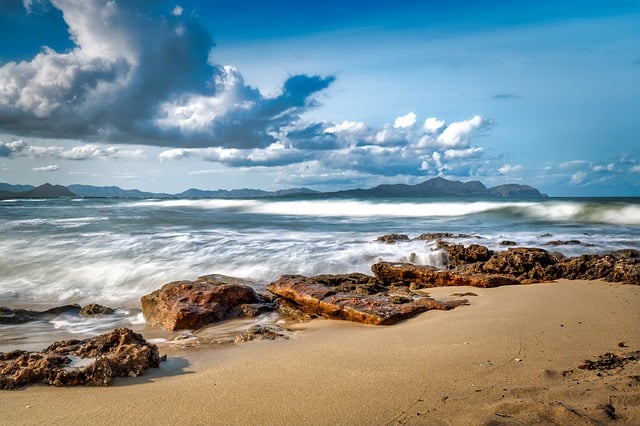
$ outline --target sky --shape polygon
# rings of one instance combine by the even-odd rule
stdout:
[[[0,182],[37,185],[47,182],[65,185],[77,183],[175,193],[191,188],[210,189],[256,188],[270,190],[299,187],[328,191],[393,183],[415,184],[436,176],[463,181],[479,180],[489,186],[511,183],[529,184],[552,196],[640,196],[640,0],[524,1],[367,0],[314,2],[286,0],[227,2],[209,1],[101,0],[0,0]]]

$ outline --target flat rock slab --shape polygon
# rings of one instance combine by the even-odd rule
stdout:
[[[165,284],[162,288],[142,297],[141,302],[143,314],[148,325],[163,327],[171,331],[181,329],[195,329],[211,323],[235,317],[253,317],[272,308],[264,300],[252,287],[239,283],[240,279],[218,275],[207,275],[199,278],[195,281],[178,281]]]
[[[379,279],[386,285],[408,286],[413,289],[449,286],[470,286],[487,288],[508,285],[517,285],[521,282],[514,278],[500,275],[458,272],[445,270],[439,270],[429,266],[406,263],[380,262],[372,265],[372,270],[375,276]]]
[[[373,294],[369,294],[357,285],[358,275],[364,281],[364,288],[371,288],[371,283],[376,281],[375,288],[381,287],[375,278],[361,274],[348,274],[344,275],[323,275],[316,277],[307,277],[299,275],[285,275],[276,281],[268,285],[267,289],[296,307],[305,314],[333,319],[346,320],[375,325],[390,325],[430,309],[438,309],[447,310],[468,303],[463,300],[447,302],[439,301],[426,297],[412,297],[401,295],[393,295],[380,292]],[[347,291],[340,291],[345,288],[353,288]]]
[[[0,389],[12,389],[30,384],[40,383],[57,386],[87,385],[98,386],[110,386],[114,377],[134,377],[142,374],[146,369],[159,367],[160,359],[158,349],[155,345],[147,343],[141,335],[125,328],[119,328],[109,333],[84,340],[71,340],[57,342],[40,352],[14,351],[0,354]]]

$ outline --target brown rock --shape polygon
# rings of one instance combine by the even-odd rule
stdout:
[[[449,260],[449,265],[453,267],[473,263],[484,262],[490,259],[493,253],[487,247],[476,244],[471,244],[466,247],[461,244],[451,244],[443,241],[439,241],[436,247],[444,249],[447,253]]]
[[[141,301],[143,314],[148,324],[162,326],[169,330],[186,329],[195,329],[210,323],[233,317],[255,316],[274,307],[267,305],[251,286],[228,282],[227,277],[210,275],[201,277],[196,281],[179,281],[166,284],[160,289],[142,297]]]
[[[431,241],[435,241],[447,238],[471,238],[472,236],[468,234],[456,234],[448,232],[437,232],[433,233],[423,233],[415,239],[420,240]]]
[[[367,324],[384,325],[392,324],[430,309],[451,309],[456,306],[466,303],[466,301],[442,302],[425,297],[415,298],[399,295],[391,295],[385,292],[369,293],[372,288],[381,288],[381,284],[371,284],[377,282],[376,278],[361,274],[348,274],[346,275],[324,275],[317,277],[307,277],[296,275],[284,275],[278,280],[270,284],[267,289],[309,315],[315,315],[327,318],[359,322]],[[356,290],[349,291],[349,287]]]
[[[394,244],[399,241],[410,241],[408,235],[404,234],[388,234],[380,236],[375,241],[382,242],[389,244]]]
[[[275,324],[255,324],[243,333],[236,336],[235,338],[235,342],[243,342],[255,340],[264,340],[287,339],[289,338],[289,331]]]
[[[79,315],[83,317],[93,317],[108,314],[112,314],[116,311],[109,307],[97,304],[90,304],[85,306],[80,310]]]
[[[58,386],[82,385],[105,386],[111,385],[114,377],[134,377],[140,375],[148,368],[158,367],[160,363],[159,351],[155,345],[147,343],[141,335],[125,328],[118,328],[107,334],[84,340],[72,340],[57,342],[40,352],[15,351],[7,353],[0,353],[0,389],[12,389],[32,383],[40,383]]]
[[[510,276],[520,279],[543,280],[548,280],[549,278],[546,268],[557,263],[562,259],[561,255],[552,254],[543,249],[518,247],[506,250],[493,255],[490,259],[483,264],[473,266],[467,269],[471,272],[497,274]],[[554,277],[549,279],[556,279]]]
[[[380,279],[386,285],[400,285],[409,286],[413,289],[434,287],[451,286],[467,286],[482,287],[486,288],[507,285],[515,285],[520,284],[519,280],[501,275],[470,273],[438,270],[429,266],[404,263],[379,262],[372,266],[372,270],[376,277]]]

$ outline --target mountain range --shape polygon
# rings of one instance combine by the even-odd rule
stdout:
[[[414,185],[400,184],[386,184],[367,189],[356,189],[331,192],[320,192],[307,188],[294,188],[276,191],[269,191],[250,189],[220,190],[204,190],[192,188],[177,194],[144,192],[134,189],[125,189],[115,186],[96,186],[75,184],[66,186],[46,184],[36,187],[29,185],[14,185],[0,182],[0,198],[46,198],[69,197],[124,198],[221,198],[225,199],[238,198],[314,197],[367,198],[375,197],[380,198],[409,197],[419,198],[430,197],[508,198],[546,198],[546,194],[541,194],[537,189],[528,185],[508,184],[487,188],[481,181],[473,181],[465,182],[449,180],[440,177],[436,177]]]

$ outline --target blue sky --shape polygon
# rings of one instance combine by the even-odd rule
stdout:
[[[416,183],[435,176],[461,180],[480,180],[489,186],[512,182],[530,184],[553,196],[640,195],[640,0],[598,1],[330,1],[320,2],[276,1],[212,2],[208,1],[0,0],[0,182],[40,184],[44,183],[110,185],[153,191],[179,192],[190,187],[208,189],[244,187],[274,189],[303,186],[324,190],[374,186],[383,183]]]

